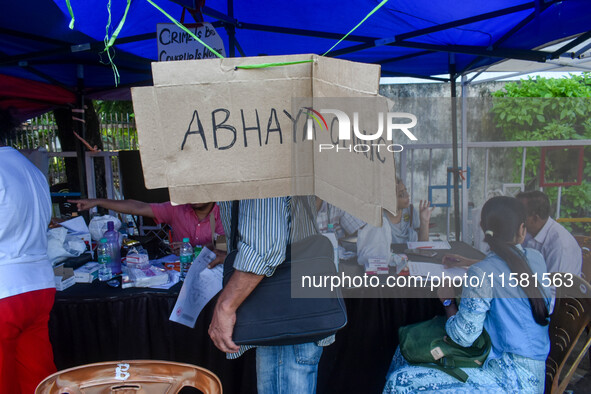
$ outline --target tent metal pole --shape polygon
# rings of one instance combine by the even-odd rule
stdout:
[[[379,64],[382,65],[393,62],[405,60],[413,58],[430,54],[436,52],[430,51],[420,51],[414,53],[396,57],[390,58],[375,62],[375,64]]]
[[[77,105],[80,112],[73,112],[73,117],[76,118],[81,119],[81,121],[74,121],[74,129],[76,129],[78,134],[84,139],[86,139],[86,130],[84,106],[84,96],[83,92],[84,86],[84,66],[79,64],[77,67],[77,88],[76,93],[77,101]],[[87,198],[86,177],[85,154],[84,148],[80,140],[76,139],[76,145],[78,169],[78,177],[80,188],[81,198]]]
[[[235,35],[235,26],[232,24],[228,24],[225,26],[229,39],[229,57],[235,57],[236,40]],[[228,17],[233,20],[234,13],[233,6],[233,0],[227,0]]]
[[[396,72],[382,71],[381,75],[383,76],[398,77],[408,77],[420,79],[432,80],[440,82],[448,82],[450,81],[446,78],[434,77],[425,76],[417,74],[407,73],[400,73]]]
[[[461,80],[461,119],[462,137],[461,141],[462,145],[461,151],[462,157],[461,164],[462,162],[462,169],[466,171],[469,165],[468,161],[467,136],[467,79],[465,75],[462,75]],[[466,235],[466,231],[468,227],[468,201],[469,203],[467,184],[467,174],[466,176],[466,180],[462,182],[462,228],[461,237],[464,242],[468,241],[468,237]],[[473,217],[472,220],[476,220]]]
[[[586,41],[590,38],[591,38],[591,31],[589,31],[585,33],[580,35],[580,36],[558,49],[551,55],[551,59],[556,59],[558,58],[569,50]]]
[[[485,20],[492,19],[501,16],[523,11],[535,7],[536,3],[533,2],[523,4],[494,11],[449,22],[402,34],[396,36],[397,40],[404,40],[433,33],[458,27]]]
[[[314,37],[332,39],[338,40],[343,38],[343,32],[336,33],[326,32],[314,30],[282,27],[250,23],[246,22],[239,22],[236,27],[243,29],[261,31],[285,34]],[[350,41],[366,43],[372,43],[379,39],[378,37],[370,37],[351,34],[344,38],[344,41]]]
[[[538,12],[534,11],[535,12],[530,13],[527,17],[514,26],[493,44],[493,48],[497,47],[511,37],[522,28],[533,20],[536,16]],[[462,74],[469,70],[476,64],[485,58],[481,56],[478,56],[464,68],[461,72]]]
[[[456,107],[456,99],[457,95],[456,88],[456,71],[455,56],[452,52],[449,57],[449,70],[451,85],[451,120],[453,167],[452,169],[453,173],[453,188],[454,210],[454,223],[455,239],[456,241],[460,240],[460,216],[459,193],[459,186],[458,149],[458,133]]]

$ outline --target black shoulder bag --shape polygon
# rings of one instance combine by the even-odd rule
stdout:
[[[264,278],[237,310],[236,322],[233,333],[233,340],[236,344],[243,345],[276,346],[315,342],[334,334],[347,324],[346,308],[339,289],[330,292],[330,287],[316,288],[311,287],[309,295],[316,298],[291,298],[292,287],[301,286],[302,277],[316,275],[337,275],[333,259],[333,248],[331,242],[322,235],[314,235],[287,246],[286,259],[276,269],[272,276]],[[239,201],[234,201],[232,206],[231,251],[224,261],[224,277],[223,282],[225,286],[234,270],[233,265],[237,252]]]

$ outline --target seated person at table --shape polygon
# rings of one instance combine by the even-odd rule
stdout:
[[[220,235],[224,234],[218,206],[212,202],[206,203],[173,205],[169,202],[161,203],[147,203],[135,200],[115,200],[98,198],[100,199],[89,199],[67,200],[72,203],[76,203],[79,211],[91,209],[98,206],[124,214],[137,215],[154,219],[157,224],[163,223],[168,224],[172,227],[172,242],[182,242],[183,238],[188,237],[192,246],[213,244],[210,217],[213,212],[215,223],[215,233]]]
[[[186,204],[173,206],[170,202],[151,204],[135,200],[88,199],[81,199],[68,201],[72,203],[76,203],[79,211],[91,209],[98,206],[124,214],[139,215],[154,219],[158,224],[163,223],[169,224],[172,228],[172,240],[175,244],[179,245],[185,237],[189,238],[192,246],[201,245],[213,250],[213,243],[210,219],[212,213],[215,221],[215,234],[224,235],[223,229],[218,206],[214,202],[193,204]]]
[[[410,198],[406,188],[400,179],[397,178],[396,182],[397,202],[397,216],[384,209],[384,219],[390,224],[392,237],[392,243],[400,243],[420,241],[429,241],[429,227],[431,214],[434,208],[430,208],[430,202],[421,200],[418,211],[410,202]]]
[[[388,374],[384,393],[420,391],[455,392],[514,392],[543,393],[545,380],[545,361],[550,349],[548,326],[551,297],[547,288],[532,285],[528,287],[512,287],[500,281],[503,274],[506,279],[512,273],[542,276],[546,271],[546,265],[542,256],[537,250],[520,247],[526,234],[525,221],[525,211],[522,204],[515,198],[500,196],[488,200],[481,212],[481,225],[491,250],[486,258],[470,267],[459,306],[455,305],[453,288],[440,288],[438,294],[445,307],[448,319],[445,328],[448,336],[459,345],[469,347],[479,336],[484,328],[490,335],[492,346],[489,356],[481,368],[461,368],[469,377],[465,384],[438,369],[409,365],[397,348]],[[469,280],[474,277],[488,278],[493,274],[493,281]]]
[[[582,251],[575,238],[571,235],[569,231],[550,217],[551,208],[549,199],[547,195],[540,191],[532,191],[518,193],[516,198],[524,204],[526,211],[526,222],[527,234],[523,246],[538,250],[544,256],[547,266],[548,272],[569,272],[577,275],[581,275],[582,265]]]
[[[340,239],[346,236],[355,234],[359,229],[363,227],[366,223],[343,210],[317,197],[316,198],[316,210],[317,214],[316,219],[317,229],[320,233],[324,233],[328,231],[328,225],[332,223],[337,239]]]

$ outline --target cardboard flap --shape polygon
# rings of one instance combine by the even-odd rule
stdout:
[[[359,154],[334,155],[318,151],[319,144],[329,142],[328,129],[314,140],[306,139],[310,107],[317,108],[316,98],[342,97],[347,98],[378,98],[379,66],[320,57],[315,55],[293,55],[245,58],[233,58],[153,63],[154,86],[132,88],[145,182],[148,188],[168,187],[172,202],[190,203],[298,195],[316,195],[375,225],[381,224],[381,207],[396,210],[394,166],[393,155],[382,161]],[[312,62],[255,69],[235,68],[241,65],[306,61]]]

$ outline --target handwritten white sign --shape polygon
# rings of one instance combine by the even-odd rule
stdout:
[[[158,61],[188,60],[214,58],[217,56],[189,34],[174,24],[157,24],[158,56]],[[201,40],[223,56],[225,56],[225,51],[223,42],[213,26],[209,23],[202,23],[198,24],[184,25]]]

